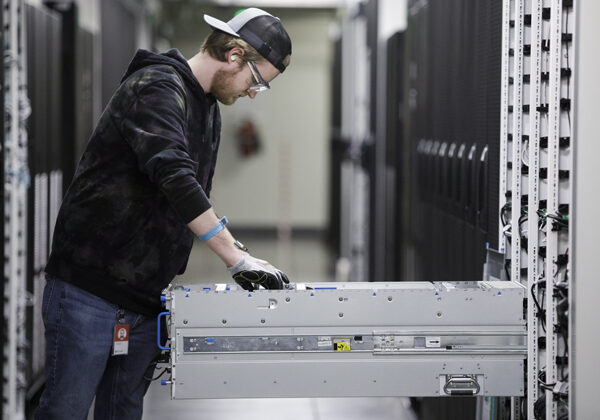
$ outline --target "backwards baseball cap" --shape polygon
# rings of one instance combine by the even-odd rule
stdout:
[[[204,20],[213,28],[242,39],[256,49],[258,53],[271,63],[282,73],[285,69],[283,62],[286,57],[291,54],[291,39],[278,18],[258,8],[248,8],[238,14],[226,23],[208,15],[204,14]]]

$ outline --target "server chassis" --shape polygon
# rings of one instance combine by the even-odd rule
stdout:
[[[169,352],[170,378],[162,383],[171,386],[172,399],[209,398],[419,396],[446,396],[469,395],[492,396],[522,396],[524,392],[524,362],[526,355],[526,323],[523,313],[525,291],[522,285],[508,281],[483,282],[319,283],[295,284],[284,290],[262,290],[248,292],[235,285],[173,285],[164,291],[163,299],[167,310],[159,316],[159,323],[166,317],[171,347],[161,347]]]

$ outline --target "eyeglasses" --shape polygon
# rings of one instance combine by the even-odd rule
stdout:
[[[264,91],[270,89],[269,83],[264,80],[257,68],[255,63],[252,61],[248,61],[247,63],[250,70],[256,83],[257,84],[250,87],[249,86],[249,90],[256,92]]]

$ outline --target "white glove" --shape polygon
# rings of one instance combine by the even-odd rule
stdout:
[[[240,286],[246,290],[253,291],[261,286],[267,289],[282,289],[284,283],[288,284],[289,280],[283,272],[276,268],[267,261],[255,258],[245,252],[242,259],[228,269],[233,278]]]

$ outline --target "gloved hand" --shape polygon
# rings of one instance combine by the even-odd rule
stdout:
[[[253,257],[245,252],[243,258],[234,265],[228,268],[229,271],[233,278],[240,286],[246,290],[253,291],[261,286],[267,289],[282,289],[284,283],[288,284],[289,280],[285,274],[265,260],[261,260]]]

